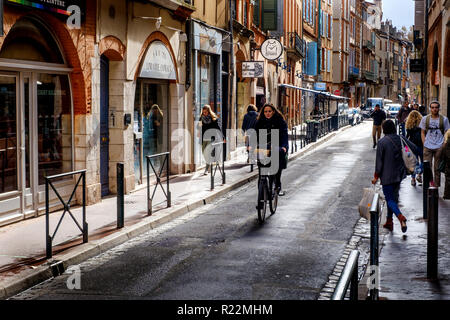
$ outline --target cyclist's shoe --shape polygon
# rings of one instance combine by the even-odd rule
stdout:
[[[278,189],[278,196],[282,197],[286,195],[286,192],[280,189]]]

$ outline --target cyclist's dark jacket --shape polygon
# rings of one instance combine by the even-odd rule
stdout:
[[[270,149],[271,143],[271,129],[279,129],[279,163],[281,169],[286,169],[287,167],[286,153],[280,148],[284,147],[287,151],[289,150],[288,135],[288,128],[286,123],[284,119],[280,117],[276,112],[271,119],[267,119],[262,113],[261,118],[256,122],[255,129],[258,133],[257,137],[258,141],[258,148]],[[268,144],[267,146],[259,146],[259,130],[266,129],[268,134],[267,140]]]

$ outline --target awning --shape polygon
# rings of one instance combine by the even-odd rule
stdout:
[[[287,84],[279,84],[279,87],[283,87],[287,88],[300,90],[313,93],[315,94],[322,95],[329,98],[337,100],[349,100],[349,98],[345,97],[338,96],[334,95],[329,92],[326,92],[314,90],[309,89],[295,86]]]

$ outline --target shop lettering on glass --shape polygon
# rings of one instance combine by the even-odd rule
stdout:
[[[6,3],[15,5],[39,9],[54,14],[59,17],[66,18],[67,26],[70,29],[80,29],[81,27],[82,16],[83,16],[85,9],[85,0],[36,0],[32,1],[14,0],[7,0]]]

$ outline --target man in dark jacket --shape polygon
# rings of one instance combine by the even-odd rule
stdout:
[[[378,103],[375,107],[374,111],[371,113],[370,117],[373,118],[373,128],[372,132],[373,142],[373,148],[375,148],[377,144],[377,141],[379,141],[381,137],[382,126],[381,126],[384,120],[386,120],[386,113],[382,110],[381,109],[379,104]]]
[[[382,125],[384,137],[379,141],[376,154],[376,165],[373,182],[374,185],[380,178],[388,208],[387,219],[383,227],[393,231],[393,222],[392,218],[394,213],[396,215],[401,224],[402,231],[406,232],[407,228],[406,223],[406,219],[401,212],[398,206],[399,198],[399,192],[401,181],[408,175],[403,161],[401,148],[402,148],[400,136],[396,134],[396,128],[394,122],[391,120],[386,120]],[[417,147],[405,138],[403,138],[413,153],[417,155]]]
[[[401,135],[406,136],[405,123],[408,116],[411,111],[410,107],[409,106],[409,102],[406,100],[405,100],[402,107],[399,111],[397,115],[397,117],[400,129],[400,134],[403,134]]]

